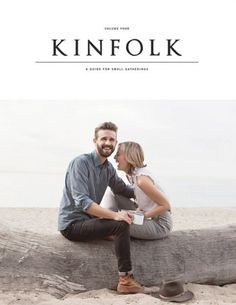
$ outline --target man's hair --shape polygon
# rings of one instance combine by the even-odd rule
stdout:
[[[99,131],[100,130],[111,130],[115,132],[117,132],[118,127],[113,123],[111,122],[106,122],[102,123],[95,128],[95,132],[94,135],[96,139]]]

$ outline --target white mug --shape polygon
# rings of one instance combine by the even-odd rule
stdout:
[[[143,224],[144,216],[143,212],[139,211],[135,211],[135,213],[133,215],[133,223],[138,225],[142,225]]]

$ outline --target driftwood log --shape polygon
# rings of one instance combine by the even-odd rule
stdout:
[[[117,269],[117,262],[114,251],[114,242],[102,240],[86,243],[69,241],[59,234],[43,235],[28,231],[12,230],[8,227],[0,225],[0,291],[24,290],[23,291],[35,290],[47,292],[59,298],[68,293],[76,293],[91,289],[110,288],[115,288],[118,280]],[[150,241],[132,240],[131,245],[133,266],[136,279],[146,286],[160,285],[161,281],[181,277],[187,282],[221,285],[236,282],[236,226],[223,227],[208,229],[180,231],[172,232],[170,236],[162,240]]]

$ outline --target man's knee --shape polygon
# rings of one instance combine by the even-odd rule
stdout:
[[[127,222],[123,221],[117,221],[117,230],[121,232],[126,232],[130,230],[130,226]]]

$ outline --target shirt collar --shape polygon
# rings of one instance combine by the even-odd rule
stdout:
[[[103,164],[96,150],[95,150],[91,153],[92,157],[95,167],[106,165],[108,164],[108,160],[106,158],[106,160]]]

